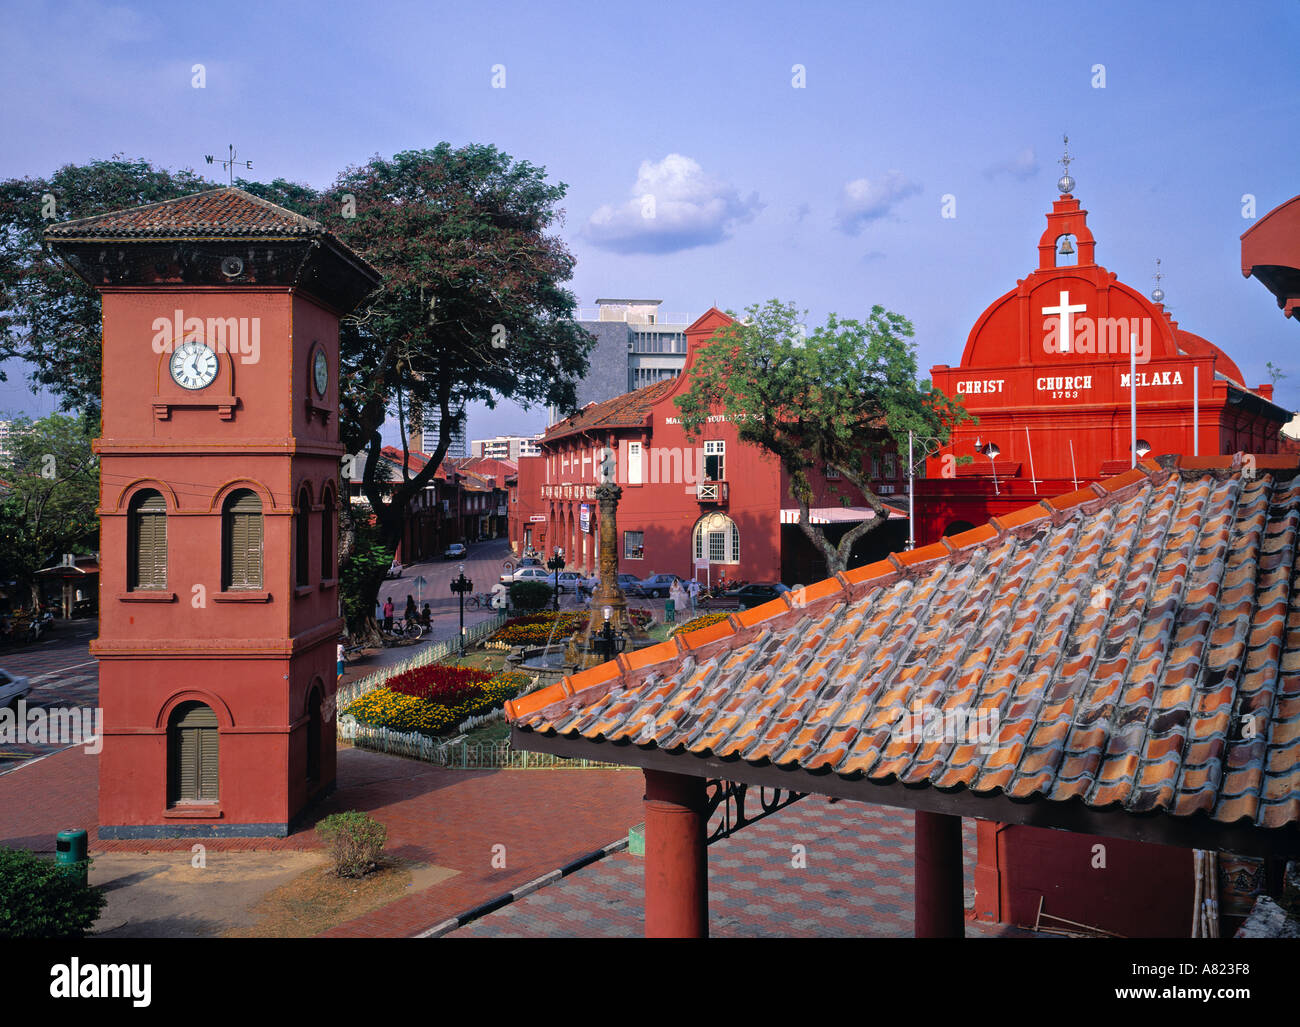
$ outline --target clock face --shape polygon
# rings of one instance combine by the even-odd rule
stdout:
[[[324,397],[327,389],[329,376],[327,359],[324,351],[317,349],[314,361],[314,384],[319,396]]]
[[[215,380],[218,369],[218,362],[215,352],[203,343],[198,341],[190,341],[184,343],[173,352],[169,365],[171,375],[178,385],[189,390],[199,390],[207,387]]]

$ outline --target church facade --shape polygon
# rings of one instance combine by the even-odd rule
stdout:
[[[1279,430],[1292,416],[1273,402],[1271,385],[1248,385],[1233,359],[1215,344],[1181,327],[1165,308],[1159,287],[1148,297],[1096,261],[1096,243],[1078,198],[1065,190],[1054,202],[1038,244],[1037,266],[975,320],[958,365],[931,368],[934,386],[978,417],[954,429],[950,442],[927,461],[926,478],[916,481],[917,544],[929,543],[1045,497],[1073,491],[1120,472],[1146,454],[1277,453]],[[1073,188],[1068,175],[1060,184]]]

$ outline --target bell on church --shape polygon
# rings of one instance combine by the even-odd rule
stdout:
[[[1076,253],[1069,236],[1065,236],[1059,249],[1058,253],[1063,256],[1071,255]]]

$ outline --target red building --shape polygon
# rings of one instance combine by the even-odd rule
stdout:
[[[90,652],[98,659],[105,742],[99,758],[100,838],[285,835],[308,803],[332,789],[335,778],[335,646],[344,622],[338,613],[336,516],[340,457],[337,380],[339,319],[379,283],[379,274],[316,223],[234,188],[220,188],[174,200],[59,224],[47,230],[47,239],[103,298],[102,436],[94,443],[101,462],[100,621]]]
[[[722,413],[714,416],[699,438],[688,441],[673,399],[687,389],[698,349],[731,318],[713,308],[687,328],[687,358],[681,375],[585,408],[547,429],[535,467],[521,460],[519,503],[512,503],[512,537],[517,543],[564,550],[568,566],[590,573],[596,568],[597,508],[593,490],[600,479],[602,456],[608,447],[623,494],[618,511],[620,571],[644,578],[655,573],[673,573],[689,579],[806,582],[826,575],[825,562],[797,525],[798,509],[789,494],[787,476],[774,456],[739,440],[735,428]],[[811,514],[836,539],[849,525],[876,515],[849,484],[824,470],[810,472],[816,498]],[[851,564],[865,563],[903,545],[905,516],[899,511],[891,522],[865,536],[856,546]],[[897,455],[889,451],[871,461],[877,496],[904,491]]]
[[[926,462],[927,477],[916,482],[915,507],[917,544],[931,543],[1044,499],[1076,491],[1129,469],[1133,450],[1132,400],[1136,393],[1137,457],[1169,453],[1206,457],[1232,453],[1277,454],[1280,429],[1292,415],[1272,402],[1272,385],[1247,386],[1236,363],[1216,345],[1180,327],[1164,308],[1159,288],[1148,298],[1095,261],[1096,242],[1077,198],[1064,191],[1053,204],[1038,244],[1038,266],[984,311],[973,326],[958,366],[937,365],[931,372],[934,385],[979,418],[954,430],[950,444]],[[979,822],[976,913],[982,919],[1029,925],[1044,897],[1064,916],[1121,933],[1178,934],[1183,930],[1194,887],[1190,853],[1174,848],[983,821]],[[1095,872],[1096,851],[1121,870],[1102,879]],[[1287,279],[1264,275],[1266,284]]]
[[[916,484],[916,538],[921,545],[1019,508],[1034,500],[1072,491],[1131,467],[1130,379],[1136,383],[1137,453],[1205,455],[1278,452],[1279,429],[1292,415],[1272,402],[1272,385],[1247,386],[1238,365],[1216,345],[1180,327],[1164,308],[1158,288],[1150,299],[1095,261],[1096,243],[1078,199],[1065,192],[1054,203],[1038,245],[1038,266],[986,309],[974,323],[958,366],[936,365],[930,373],[935,387],[951,397],[958,397],[978,419],[954,430],[950,443],[926,463],[927,478]]]

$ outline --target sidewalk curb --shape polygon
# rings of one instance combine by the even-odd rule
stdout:
[[[498,896],[454,917],[449,918],[413,936],[420,939],[441,937],[538,890],[584,868],[613,853],[627,848],[628,840],[626,835],[620,839],[570,862],[563,867],[540,876],[511,891]]]

